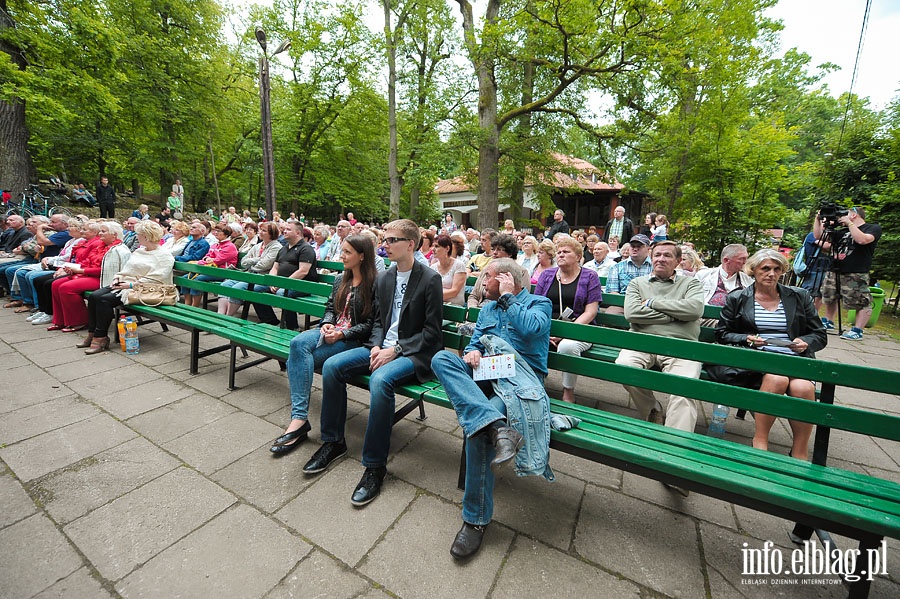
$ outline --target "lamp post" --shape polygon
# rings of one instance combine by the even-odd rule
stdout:
[[[262,50],[262,54],[259,59],[260,87],[261,115],[261,139],[265,188],[266,209],[270,219],[276,209],[275,179],[272,137],[272,127],[270,103],[270,81],[268,56],[266,52],[267,42],[265,31],[261,27],[257,27],[255,33],[256,38]],[[290,48],[292,43],[288,40],[284,40],[271,55],[276,55]]]

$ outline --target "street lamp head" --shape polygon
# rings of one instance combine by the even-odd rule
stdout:
[[[256,39],[264,52],[267,48],[266,35],[265,31],[258,25],[255,32]]]
[[[288,39],[286,39],[277,47],[273,54],[276,55],[287,50],[291,48],[291,41]]]

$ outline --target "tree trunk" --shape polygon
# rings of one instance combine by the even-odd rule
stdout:
[[[398,145],[396,105],[396,33],[391,30],[391,0],[383,0],[384,16],[384,31],[389,72],[388,87],[388,106],[389,144],[389,175],[390,185],[389,216],[392,221],[399,218],[400,197],[402,184],[398,170]]]
[[[499,166],[499,148],[500,128],[497,118],[497,86],[494,74],[494,62],[489,52],[485,52],[476,41],[472,5],[466,0],[458,0],[463,18],[464,37],[470,59],[475,69],[479,88],[479,102],[478,106],[479,124],[482,134],[479,144],[478,179],[479,183],[478,200],[478,227],[482,229],[486,227],[497,228],[498,218]],[[486,30],[496,24],[499,14],[500,0],[489,0],[484,19]]]
[[[524,191],[527,172],[527,165],[525,161],[521,161],[517,168],[517,173],[510,186],[510,212],[513,219],[520,218],[524,208]],[[535,70],[534,63],[529,61],[524,64],[522,90],[521,105],[525,106],[533,103],[534,89],[534,76]],[[523,142],[531,138],[531,112],[525,112],[519,119],[517,134],[521,147]]]
[[[25,101],[20,98],[14,98],[8,101],[0,101],[0,186],[8,190],[15,196],[25,191],[30,177],[33,173],[33,166],[28,149],[29,134],[25,116]],[[0,41],[0,51],[10,55],[11,62],[21,71],[26,70],[26,62],[21,50],[4,41]],[[0,32],[16,27],[7,10],[7,0],[0,0]]]
[[[417,183],[416,185],[411,185],[410,190],[410,219],[417,222],[418,212],[418,208],[420,193],[420,187]]]

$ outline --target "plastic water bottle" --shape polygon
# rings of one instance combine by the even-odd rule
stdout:
[[[126,350],[126,341],[125,343],[126,335],[126,321],[127,317],[123,314],[118,321],[117,326],[119,336],[119,340],[121,347],[121,349],[124,353]]]
[[[139,346],[139,340],[136,321],[133,317],[129,317],[126,321],[125,325],[126,331],[125,338],[126,354],[133,355],[139,354],[140,349]]]
[[[715,404],[712,415],[712,419],[708,428],[708,435],[723,439],[726,427],[726,423],[730,409],[728,406],[721,404]]]

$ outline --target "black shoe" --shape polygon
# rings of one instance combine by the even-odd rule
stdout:
[[[339,442],[325,442],[313,455],[303,468],[304,474],[316,474],[322,472],[328,468],[331,463],[347,454],[347,447],[344,441]]]
[[[284,434],[275,440],[269,451],[276,456],[284,455],[292,451],[304,441],[308,438],[308,434],[312,428],[307,420],[298,430]]]
[[[451,555],[456,559],[465,559],[470,557],[477,553],[481,546],[486,526],[477,526],[464,522],[456,536],[450,550]]]
[[[497,421],[490,426],[489,430],[490,438],[495,450],[495,457],[491,463],[491,468],[496,470],[500,466],[506,462],[514,458],[517,453],[524,443],[524,438],[520,433],[502,421]]]
[[[382,484],[387,471],[384,466],[379,468],[366,468],[364,473],[351,498],[351,503],[355,506],[360,507],[366,505],[374,500],[379,495]]]

